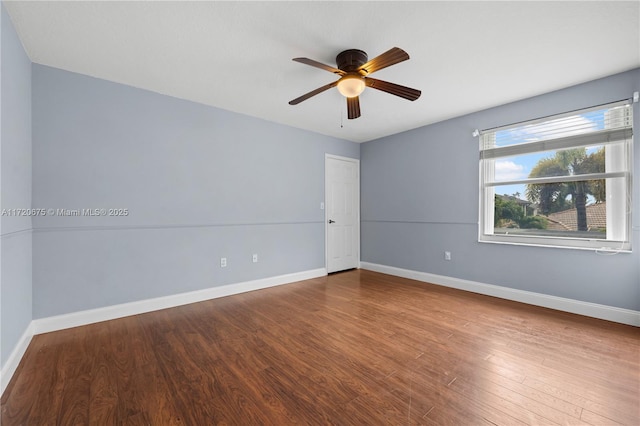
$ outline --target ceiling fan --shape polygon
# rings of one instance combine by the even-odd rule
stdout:
[[[298,62],[326,70],[340,76],[338,80],[323,86],[290,101],[289,105],[296,105],[309,98],[337,86],[339,92],[347,98],[348,119],[355,119],[361,116],[359,101],[359,96],[366,87],[370,87],[379,90],[413,101],[419,98],[421,94],[420,90],[415,89],[368,77],[372,73],[409,59],[409,55],[403,50],[398,47],[394,47],[369,61],[365,51],[354,49],[346,50],[337,55],[336,60],[337,68],[332,67],[308,58],[296,58],[292,60]]]

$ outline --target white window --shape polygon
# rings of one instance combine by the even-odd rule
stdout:
[[[630,251],[632,159],[632,105],[630,100],[614,103],[488,130],[480,132],[480,199],[479,242],[550,246],[599,250]]]

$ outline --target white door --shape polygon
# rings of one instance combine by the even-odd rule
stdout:
[[[326,155],[325,164],[325,184],[326,222],[327,272],[329,273],[359,267],[359,203],[359,160],[334,156]]]

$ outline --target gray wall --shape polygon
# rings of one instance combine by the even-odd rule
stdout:
[[[41,208],[64,209],[128,208],[128,217],[72,217],[50,216],[34,218],[33,317],[44,317],[324,267],[324,212],[319,207],[324,198],[324,153],[358,158],[360,145],[86,76],[33,64],[33,205]],[[228,268],[219,268],[219,258],[228,257]],[[252,253],[259,253],[259,263],[251,263]]]
[[[640,88],[640,68],[632,71],[529,99],[457,118],[363,144],[361,148],[361,182],[362,212],[361,240],[362,261],[392,266],[623,308],[640,310],[640,172],[640,150],[636,145],[634,164],[633,253],[610,256],[598,255],[591,251],[485,244],[477,243],[479,193],[478,140],[470,135],[475,128],[484,129],[628,98]],[[636,102],[634,106],[634,128],[640,130],[640,108]],[[453,261],[443,261],[444,250],[452,251]]]
[[[31,207],[31,63],[26,55],[3,5],[0,5],[1,25],[0,124],[0,209],[26,209]],[[32,318],[32,224],[29,216],[0,216],[0,365],[4,366],[6,361],[26,329]]]

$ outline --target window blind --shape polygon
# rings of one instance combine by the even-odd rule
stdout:
[[[566,149],[583,146],[612,144],[630,140],[632,136],[632,104],[626,100],[610,104],[567,113],[552,119],[544,118],[483,131],[480,136],[480,159],[492,159],[539,152]]]

